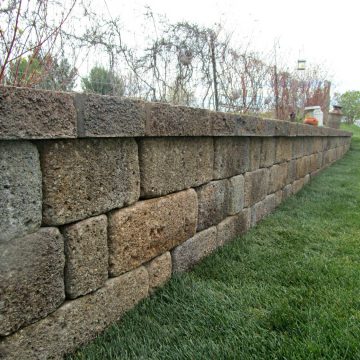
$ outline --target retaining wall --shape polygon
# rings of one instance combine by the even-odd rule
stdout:
[[[348,132],[280,121],[256,118],[119,98],[49,92],[7,87],[2,87],[0,94],[0,357],[6,359],[42,359],[59,358],[91,339],[138,302],[167,281],[173,273],[188,270],[198,261],[253,226],[289,196],[297,192],[323,169],[343,156],[349,148],[351,136]]]

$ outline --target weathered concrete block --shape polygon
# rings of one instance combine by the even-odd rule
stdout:
[[[275,163],[279,163],[293,159],[292,158],[292,140],[291,138],[279,137],[280,138],[276,138],[276,148],[275,159]]]
[[[304,178],[304,185],[307,185],[310,181],[310,174],[307,174]]]
[[[40,227],[42,218],[42,193],[41,174],[39,156],[36,148],[32,143],[19,141],[15,142],[11,141],[0,141],[0,212],[1,216],[0,221],[0,243],[35,231]]]
[[[198,222],[197,231],[199,231],[207,228],[218,223],[222,220],[228,215],[229,201],[229,181],[226,179],[217,181],[213,181],[207,184],[203,185],[196,189],[196,191],[198,198],[198,204],[199,208],[198,213]]]
[[[284,163],[277,165],[273,165],[269,170],[269,181],[268,194],[274,193],[281,189],[286,185],[288,176],[288,163]]]
[[[249,229],[250,225],[250,213],[249,209],[245,209],[237,215],[227,217],[227,218],[217,225],[217,242],[218,246],[222,246],[227,243],[233,240],[237,237],[245,233]]]
[[[165,252],[180,244],[194,235],[196,231],[197,221],[198,205],[196,193],[193,189],[184,191],[158,198],[139,202],[130,207],[114,211],[109,214],[108,221],[109,270],[111,276],[117,276],[136,267]]]
[[[323,152],[320,152],[316,154],[317,165],[317,169],[321,169],[323,162]]]
[[[245,174],[245,198],[244,207],[250,207],[257,202],[258,202],[265,198],[268,192],[269,174],[269,169],[260,169],[256,171],[250,172]]]
[[[270,194],[272,195],[269,195],[263,200],[255,204],[251,209],[251,225],[253,226],[261,220],[266,216],[275,210],[277,201],[276,196],[275,194]]]
[[[275,162],[276,141],[274,137],[270,137],[268,138],[264,138],[262,139],[261,152],[260,164],[260,168],[272,166]]]
[[[288,168],[287,171],[287,184],[289,184],[296,180],[296,166],[297,160],[292,160],[287,163]]]
[[[250,138],[250,144],[249,161],[250,159],[249,166],[249,171],[254,171],[258,169],[259,169],[260,165],[261,151],[262,138],[258,137],[254,137]]]
[[[107,217],[104,215],[91,218],[63,227],[62,231],[65,242],[65,254],[66,258],[65,269],[65,288],[67,296],[72,299],[93,291],[103,286],[108,277],[108,260],[107,237]]]
[[[275,207],[278,207],[281,203],[283,200],[283,190],[281,190],[277,191],[274,195],[275,195]]]
[[[112,323],[116,321],[125,313],[148,294],[148,274],[144,266],[118,277],[107,281],[104,287],[95,292],[67,302],[52,314],[6,338],[0,344],[0,353],[6,360],[62,359],[63,355],[74,351],[81,345],[87,343]]]
[[[37,232],[8,242],[0,243],[0,293],[1,297],[0,316],[0,336],[7,335],[24,326],[44,317],[56,309],[65,299],[63,272],[64,266],[63,239],[57,228],[42,228]]]
[[[76,137],[76,113],[73,101],[73,97],[69,94],[50,91],[36,90],[28,88],[5,87],[0,86],[0,139],[18,139],[71,138]]]
[[[239,116],[235,116],[236,120],[236,135],[241,136],[274,136],[275,132],[279,132],[275,128],[278,122],[273,119],[263,119],[258,117],[247,115],[243,115]]]
[[[313,153],[314,139],[316,139],[312,137],[308,137],[304,139],[304,155],[311,155]]]
[[[312,172],[316,171],[318,167],[318,157],[316,152],[315,154],[313,154],[309,156],[310,162],[309,171]]]
[[[318,153],[322,151],[322,138],[320,137],[315,137],[317,138],[313,138],[313,149],[312,147],[313,153]]]
[[[217,238],[217,232],[216,227],[211,227],[194,235],[194,236],[175,248],[172,252],[173,272],[180,272],[187,271],[202,259],[207,256],[211,253],[218,247]]]
[[[152,292],[158,288],[163,286],[171,277],[172,271],[172,263],[171,256],[170,252],[165,252],[165,253],[155,258],[146,264],[145,265],[149,275],[149,291]]]
[[[198,186],[211,180],[213,175],[214,151],[212,138],[173,138],[149,138],[140,140],[140,149],[141,187],[141,196],[147,198],[160,196],[173,192],[189,188]]]
[[[119,208],[134,203],[139,197],[140,184],[137,146],[135,140],[131,139],[76,139],[78,140],[50,141],[42,142],[40,148],[43,177],[43,222],[48,225],[60,225],[72,222],[103,213],[115,208]]]
[[[215,158],[214,159],[214,178],[219,179],[226,178],[244,173],[249,167],[249,138],[236,137],[232,138],[228,137],[221,138],[215,138],[214,141]]]
[[[304,143],[305,141],[303,137],[297,137],[292,140],[292,148],[293,146],[292,153],[292,158],[295,159],[300,158],[304,156]]]
[[[293,186],[292,184],[288,184],[288,185],[284,187],[283,192],[283,196],[282,200],[284,200],[292,195],[293,195]]]
[[[229,204],[228,213],[230,215],[234,215],[238,213],[243,209],[244,205],[244,177],[243,175],[240,175],[229,178],[229,187],[228,206]]]
[[[303,188],[304,184],[304,178],[303,178],[296,180],[292,185],[292,193],[295,194],[297,193]]]
[[[78,119],[78,137],[133,137],[145,135],[145,120],[146,116],[145,109],[145,103],[141,101],[127,98],[100,95],[86,94],[76,94],[74,99],[77,111]]]
[[[302,178],[309,172],[310,157],[305,156],[296,160],[296,177],[297,179]]]

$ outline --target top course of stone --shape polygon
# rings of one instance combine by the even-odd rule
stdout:
[[[128,98],[72,93],[58,92],[12,87],[0,87],[0,139],[47,139],[70,138],[105,137],[188,136],[352,136],[349,132],[323,127],[314,127],[307,125],[243,115],[210,111],[204,109],[181,106],[174,106],[162,103],[154,103]]]

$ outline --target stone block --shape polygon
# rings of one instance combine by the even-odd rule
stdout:
[[[313,172],[317,170],[318,168],[318,158],[317,153],[313,154],[309,156],[310,161],[309,172]]]
[[[175,248],[172,252],[173,272],[181,272],[186,271],[190,269],[197,263],[202,259],[210,254],[218,247],[217,238],[217,232],[216,227],[211,227],[194,235],[194,236]]]
[[[258,137],[252,137],[251,139],[250,137],[250,141],[249,162],[249,171],[254,171],[260,168],[260,164],[261,150],[262,138]]]
[[[230,216],[225,219],[217,225],[217,242],[218,246],[222,246],[248,231],[250,227],[250,213],[249,209],[245,209],[237,215]]]
[[[245,173],[245,188],[244,207],[250,207],[257,202],[258,202],[265,198],[268,192],[269,176],[269,169],[260,169],[253,172]]]
[[[104,287],[95,292],[67,302],[52,314],[6,338],[0,344],[0,355],[6,360],[62,359],[65,354],[75,351],[79,347],[93,339],[108,326],[117,321],[120,317],[148,294],[148,274],[144,266],[118,277],[107,281]]]
[[[184,191],[158,198],[139,202],[132,206],[111,212],[108,218],[109,272],[111,276],[117,276],[132,269],[173,248],[193,236],[196,232],[197,222],[198,205],[196,193],[193,189]]]
[[[244,176],[242,175],[238,175],[233,177],[229,178],[229,187],[228,206],[229,204],[228,213],[230,215],[234,215],[238,213],[243,209],[244,205]]]
[[[36,147],[29,142],[19,141],[0,141],[0,212],[1,216],[0,223],[0,242],[7,241],[15,237],[19,237],[35,231],[40,227],[42,219],[42,185],[40,164],[39,157]]]
[[[155,258],[146,264],[145,265],[149,275],[149,291],[152,292],[158,288],[163,286],[171,277],[172,271],[172,263],[171,256],[170,252],[165,252],[165,253]]]
[[[305,156],[296,160],[296,177],[297,179],[302,178],[309,172],[309,160],[307,156]]]
[[[198,222],[197,231],[199,231],[215,225],[225,218],[228,214],[229,202],[229,181],[226,179],[217,181],[213,181],[207,184],[203,185],[196,189],[196,193],[197,193],[199,210],[198,211]]]
[[[275,159],[275,163],[280,163],[286,161],[288,161],[292,159],[292,138],[281,137],[277,137],[279,138],[276,138],[276,146]]]
[[[137,145],[134,139],[77,139],[72,141],[67,140],[47,141],[40,143],[41,162],[43,174],[43,222],[48,225],[61,225],[103,213],[115,208],[119,208],[133,203],[139,199],[140,182]]]
[[[314,138],[313,139],[313,153],[318,153],[322,151],[322,138],[320,137],[316,137]]]
[[[297,137],[293,139],[292,144],[293,142],[292,149],[292,157],[293,159],[297,159],[303,157],[304,155],[304,146],[305,138],[303,137]]]
[[[303,178],[296,180],[292,185],[292,193],[295,194],[297,193],[303,188],[304,184],[304,178]]]
[[[323,158],[323,152],[320,152],[316,154],[317,168],[317,169],[321,169],[322,168]]]
[[[261,150],[260,164],[260,168],[272,166],[275,162],[276,141],[274,137],[270,137],[268,138],[264,138],[262,139]]]
[[[275,206],[278,207],[281,203],[283,200],[283,190],[281,190],[277,191],[274,195],[275,195]]]
[[[242,115],[240,116],[235,116],[236,122],[236,135],[241,136],[274,136],[277,130],[275,128],[278,121],[271,119],[263,119],[258,117],[246,115]]]
[[[268,194],[274,193],[281,189],[287,184],[288,173],[288,162],[287,164],[286,162],[278,165],[273,165],[269,170],[269,181]]]
[[[293,186],[292,184],[288,184],[288,185],[284,187],[283,192],[283,200],[284,200],[292,195],[293,195]]]
[[[213,174],[214,153],[213,142],[213,138],[173,138],[148,138],[140,140],[140,150],[139,154],[140,158],[141,180],[141,197],[148,198],[160,196],[192,187],[198,186],[212,180]]]
[[[249,138],[241,137],[225,137],[221,138],[214,138],[214,148],[215,152],[214,159],[214,178],[217,179],[227,178],[244,173],[249,167]]]
[[[76,112],[71,94],[50,91],[36,90],[29,88],[6,87],[0,86],[0,139],[29,139],[72,138],[76,137]]]
[[[304,139],[304,155],[311,155],[313,152],[314,138],[312,137],[308,137]]]
[[[65,266],[65,286],[66,294],[69,298],[73,299],[81,295],[84,295],[97,289],[103,286],[108,277],[108,259],[107,236],[107,219],[106,215],[102,215],[91,218],[63,227],[62,232],[64,236],[66,261]]]
[[[277,202],[276,195],[274,194],[270,194],[272,195],[269,195],[263,200],[255,204],[251,209],[251,225],[253,226],[256,224],[266,216],[275,210]]]
[[[310,174],[307,174],[304,178],[304,185],[307,185],[310,181]]]
[[[75,94],[75,102],[78,118],[78,137],[136,137],[145,135],[145,120],[146,116],[145,109],[145,104],[143,101],[120,97],[89,94]]]
[[[297,160],[292,160],[288,162],[287,163],[287,184],[289,184],[296,180],[296,166]]]
[[[64,266],[63,239],[57,228],[42,228],[37,232],[8,242],[0,243],[0,293],[1,297],[0,316],[0,335],[2,336],[10,334],[18,329],[46,316],[60,306],[65,299],[63,270]]]

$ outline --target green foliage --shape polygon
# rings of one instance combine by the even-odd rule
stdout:
[[[169,283],[151,297],[143,301],[95,341],[74,354],[69,359],[105,360],[126,359],[247,359],[271,360],[280,359],[305,360],[360,359],[360,334],[359,330],[360,312],[360,190],[360,129],[353,126],[344,128],[354,132],[352,150],[340,161],[326,170],[295,196],[286,200],[277,210],[245,235],[219,250],[196,266],[192,272],[173,277]]]
[[[349,123],[353,123],[355,119],[360,119],[360,91],[348,91],[341,95],[339,99],[340,104],[342,107],[343,114],[347,117]]]
[[[107,95],[122,96],[124,93],[124,83],[122,79],[103,67],[99,66],[96,66],[91,69],[89,76],[82,78],[82,87],[85,92],[98,93],[98,94]]]

